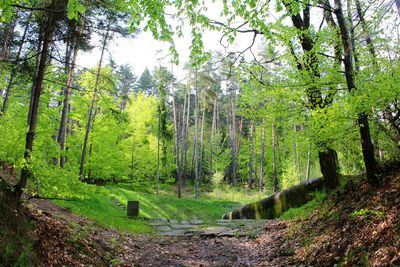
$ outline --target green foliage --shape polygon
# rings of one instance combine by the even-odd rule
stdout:
[[[385,216],[384,212],[380,211],[373,210],[367,209],[361,209],[353,212],[349,215],[351,219],[363,218],[370,219],[368,220],[375,218],[381,218]]]
[[[86,9],[84,5],[78,0],[68,0],[68,17],[71,21],[73,19],[77,20],[79,19],[79,15],[84,13]]]

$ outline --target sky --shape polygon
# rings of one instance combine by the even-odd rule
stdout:
[[[151,70],[160,64],[166,66],[171,67],[171,59],[168,52],[169,47],[168,43],[154,40],[150,32],[141,32],[134,38],[116,38],[109,44],[106,56],[107,64],[111,55],[114,61],[118,64],[130,64],[134,73],[139,77],[146,67]],[[179,54],[179,66],[173,66],[174,75],[178,77],[178,80],[185,78],[185,72],[183,67],[189,58],[191,41],[190,28],[186,26],[184,32],[184,37],[180,39],[175,38],[175,42],[176,48]],[[203,40],[206,51],[215,51],[226,52],[219,42],[222,33],[207,30],[203,32]],[[88,53],[80,53],[78,60],[78,65],[89,68],[96,66],[98,63],[100,55],[100,41],[96,40],[96,48]],[[236,43],[230,47],[229,51],[238,51],[249,45],[252,40],[252,34],[243,34],[238,36]],[[219,3],[211,3],[206,14],[211,18],[220,18],[220,13],[221,7],[216,6]],[[254,47],[256,48],[260,46],[260,40]]]

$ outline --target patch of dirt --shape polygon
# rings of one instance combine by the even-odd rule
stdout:
[[[397,166],[397,171],[388,177],[385,184],[377,188],[371,188],[364,180],[352,185],[344,192],[338,192],[330,197],[327,204],[310,218],[306,220],[294,222],[291,232],[291,243],[298,243],[302,245],[294,251],[294,259],[299,262],[303,262],[308,265],[319,266],[331,266],[338,264],[345,266],[400,266],[400,174]]]

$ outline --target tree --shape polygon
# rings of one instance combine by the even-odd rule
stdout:
[[[31,177],[32,173],[29,167],[34,142],[37,123],[39,106],[42,88],[43,79],[44,79],[46,65],[51,41],[58,18],[56,13],[52,12],[48,12],[45,14],[46,18],[46,23],[44,27],[44,36],[38,68],[38,72],[35,81],[35,85],[32,92],[32,96],[31,106],[28,118],[29,124],[29,128],[26,134],[26,141],[24,157],[26,163],[22,169],[21,173],[21,177],[15,188],[15,194],[17,201],[21,198],[23,190],[25,187],[29,177]],[[48,7],[49,10],[62,9],[66,7],[66,1],[51,1]]]

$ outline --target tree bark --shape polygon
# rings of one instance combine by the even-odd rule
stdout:
[[[210,145],[209,164],[209,172],[208,185],[210,185],[212,180],[213,162],[213,142],[215,129],[216,123],[216,119],[217,101],[217,96],[215,96],[214,104],[213,108],[212,123],[210,138]]]
[[[300,31],[300,32],[297,36],[304,52],[304,65],[297,61],[297,68],[301,71],[306,70],[310,75],[312,82],[317,81],[320,77],[320,73],[318,63],[318,59],[314,48],[315,44],[313,39],[311,38],[310,27],[310,6],[306,6],[303,12],[303,18],[297,13],[292,11],[289,4],[285,4],[288,11],[292,14],[291,19],[296,29]],[[317,144],[319,148],[326,150],[318,154],[323,164],[320,165],[321,169],[321,173],[323,173],[326,184],[336,187],[339,181],[338,162],[336,158],[328,158],[333,156],[337,153],[330,153],[331,148],[327,147],[327,144]],[[312,87],[308,88],[306,92],[308,99],[309,108],[313,110],[319,108],[323,108],[331,102],[330,98],[324,100],[320,89],[313,85]],[[329,163],[334,163],[338,165],[326,169],[322,169],[328,166]],[[296,57],[292,48],[291,53]]]
[[[107,27],[106,34],[103,41],[100,59],[97,71],[96,78],[95,86],[92,99],[91,106],[89,110],[88,119],[86,126],[86,129],[84,141],[81,155],[80,166],[79,177],[81,181],[84,179],[84,174],[86,158],[86,153],[88,140],[92,122],[93,120],[93,115],[97,98],[98,89],[100,81],[100,76],[101,68],[105,50],[106,45],[108,40],[110,28],[110,23]]]
[[[199,182],[201,183],[203,180],[203,169],[204,151],[204,143],[203,145],[204,129],[205,111],[205,107],[203,107],[202,110],[201,122],[200,137],[200,148],[199,171]],[[205,103],[205,99],[204,98],[203,103]]]
[[[274,189],[274,193],[278,192],[278,185],[277,168],[276,149],[276,125],[274,124],[272,124],[272,141],[273,167],[273,179]]]
[[[5,94],[1,111],[0,116],[5,113],[8,107],[8,103],[10,94],[13,84],[17,71],[17,69],[18,63],[22,53],[22,49],[25,42],[27,31],[29,27],[30,15],[27,19],[26,24],[24,28],[23,34],[21,38],[20,43],[16,57],[13,63],[12,70],[5,93]],[[1,96],[1,91],[0,94]]]
[[[161,122],[161,111],[160,102],[158,105],[158,123],[157,140],[157,174],[156,189],[156,193],[158,196],[159,191],[160,173],[160,140]]]
[[[199,122],[199,102],[197,74],[197,69],[196,67],[195,74],[195,121],[195,125],[194,146],[194,159],[195,179],[195,198],[199,198],[199,175],[198,154],[198,142]]]
[[[362,151],[365,165],[368,182],[372,185],[378,184],[377,169],[377,165],[376,163],[373,144],[371,138],[369,127],[368,115],[363,112],[358,114],[357,120],[359,127]],[[335,0],[335,13],[342,38],[342,42],[344,50],[344,60],[345,74],[348,91],[351,93],[356,90],[354,69],[353,62],[353,52],[349,31],[343,14],[341,2],[340,0]]]
[[[34,89],[32,93],[33,97],[32,98],[31,109],[29,113],[30,118],[28,118],[29,123],[28,130],[26,134],[26,140],[24,156],[25,163],[21,171],[21,177],[19,181],[15,187],[15,196],[18,202],[22,195],[24,189],[28,180],[33,174],[30,168],[31,158],[35,137],[38,115],[42,86],[44,78],[48,55],[50,45],[53,34],[55,27],[55,14],[50,11],[47,15],[47,22],[45,25],[43,43],[40,60],[38,67],[38,72],[36,78],[35,85]],[[54,2],[50,3],[50,7],[54,7]]]
[[[310,178],[311,164],[311,143],[310,141],[308,148],[307,158],[306,175],[306,180],[307,182]]]
[[[253,126],[254,128],[253,123],[254,122],[250,122],[250,134],[249,139],[250,137],[249,157],[249,187],[251,190],[253,183]]]
[[[264,190],[264,163],[265,145],[265,128],[264,123],[265,125],[264,119],[262,123],[263,123],[261,131],[261,146],[260,165],[260,172],[259,183],[260,191],[263,192]]]
[[[236,185],[237,181],[236,172],[236,120],[235,107],[233,98],[232,96],[230,102],[231,106],[231,120],[230,118],[231,124],[231,131],[230,135],[231,143],[231,181],[233,185]]]
[[[60,150],[60,167],[64,169],[65,159],[65,150],[67,123],[69,109],[69,103],[71,96],[72,92],[72,88],[75,71],[76,66],[76,62],[79,50],[79,38],[82,33],[83,29],[83,17],[81,17],[79,26],[79,30],[74,34],[73,47],[74,52],[73,53],[71,64],[68,75],[66,87],[64,93],[63,108],[62,108],[60,124],[57,140]]]

